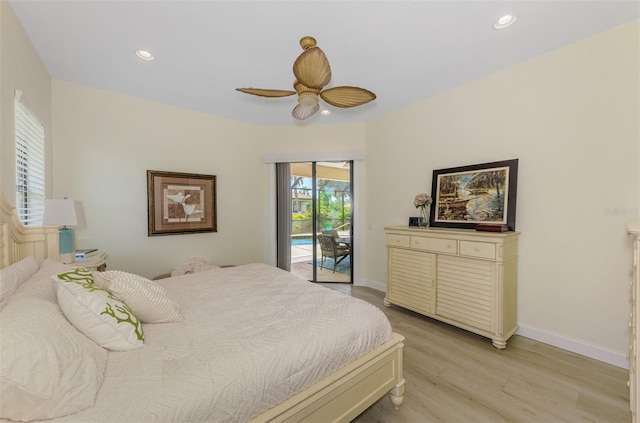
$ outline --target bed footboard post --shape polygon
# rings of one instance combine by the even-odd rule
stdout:
[[[403,379],[400,383],[395,386],[389,393],[389,398],[393,406],[394,410],[399,411],[400,407],[404,402],[405,380]]]
[[[404,402],[405,384],[405,380],[403,374],[403,367],[404,343],[398,341],[396,353],[395,370],[397,373],[395,379],[397,383],[389,392],[389,399],[393,406],[394,410],[398,411]],[[403,341],[404,337],[395,333],[392,336],[399,339],[399,341]]]

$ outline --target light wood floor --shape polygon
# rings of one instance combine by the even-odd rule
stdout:
[[[343,284],[321,284],[327,287],[341,291],[376,305],[388,316],[394,331],[405,336],[404,361],[404,376],[406,380],[405,402],[399,411],[394,411],[386,395],[356,419],[355,423],[504,422],[631,422],[626,370],[516,335],[510,339],[505,350],[496,350],[490,340],[395,306],[387,308],[382,305],[384,293],[370,288]]]
[[[323,268],[317,267],[317,271],[316,276],[319,282],[325,281],[328,282],[350,282],[350,275],[346,275],[339,272],[333,272],[331,268]],[[313,269],[312,265],[308,264],[308,260],[303,262],[293,263],[291,265],[291,272],[307,280],[311,280],[313,276]]]

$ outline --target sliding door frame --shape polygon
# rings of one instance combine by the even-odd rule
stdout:
[[[263,156],[263,162],[268,165],[266,170],[269,174],[269,187],[264,194],[268,196],[265,200],[265,204],[270,204],[269,210],[265,214],[265,242],[264,246],[265,256],[265,262],[277,267],[277,228],[273,222],[277,222],[277,205],[276,201],[277,183],[275,175],[275,163],[310,162],[353,161],[352,176],[353,208],[356,212],[352,214],[352,237],[354,241],[354,247],[351,253],[354,257],[352,269],[352,285],[362,285],[359,281],[359,268],[363,263],[359,254],[362,236],[361,216],[363,212],[363,207],[360,200],[364,198],[361,181],[365,156],[364,152],[344,152],[342,153],[315,153],[293,154],[271,154]]]
[[[312,193],[312,253],[314,258],[312,261],[312,282],[329,283],[334,283],[338,281],[332,281],[318,280],[317,275],[318,262],[316,258],[317,254],[318,245],[316,236],[322,228],[318,228],[318,209],[320,208],[317,181],[317,166],[318,162],[307,162],[311,165]],[[356,210],[354,195],[354,165],[355,161],[351,160],[342,160],[333,162],[349,162],[349,196],[351,205],[350,214],[350,228],[349,230],[351,242],[350,248],[351,248],[349,283],[354,285],[354,263],[357,261],[354,256],[354,247],[357,243],[354,238],[354,210]],[[281,246],[278,242],[278,249],[281,250]],[[291,256],[289,253],[289,261]]]

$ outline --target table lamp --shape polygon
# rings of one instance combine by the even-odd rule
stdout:
[[[63,227],[59,229],[59,245],[60,261],[66,264],[71,263],[75,261],[75,241],[74,230],[66,227],[68,225],[72,226],[84,224],[84,214],[82,202],[69,199],[45,199],[44,204],[43,226],[53,226],[58,225]]]

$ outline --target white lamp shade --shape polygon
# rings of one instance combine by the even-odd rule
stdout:
[[[82,203],[83,202],[69,199],[45,199],[44,204],[43,226],[53,226],[57,225],[62,226],[72,226],[84,224],[85,218]]]

